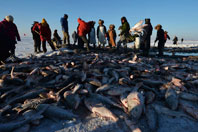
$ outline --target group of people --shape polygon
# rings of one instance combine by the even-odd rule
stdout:
[[[119,35],[120,39],[116,44],[116,39],[117,35],[115,29],[115,24],[110,24],[108,31],[104,24],[104,20],[99,19],[97,29],[95,32],[95,21],[86,22],[80,18],[78,18],[78,22],[77,33],[75,30],[72,36],[75,46],[78,41],[78,48],[84,48],[84,44],[88,52],[90,49],[90,44],[93,44],[94,49],[96,46],[96,36],[98,41],[98,48],[105,47],[106,42],[108,42],[110,48],[115,48],[119,49],[122,43],[124,47],[127,48],[127,43],[133,42],[138,35],[132,35],[130,30],[130,26],[128,22],[126,17],[121,17],[121,26],[118,28],[120,31]],[[62,41],[60,36],[55,28],[53,35],[54,39],[51,39],[51,30],[49,25],[43,17],[41,23],[34,21],[33,26],[32,24],[31,31],[33,36],[34,44],[34,52],[37,53],[43,52],[47,52],[46,43],[47,41],[50,46],[52,50],[56,50],[58,45],[62,45]],[[16,25],[13,23],[14,19],[12,16],[6,16],[4,20],[0,24],[0,40],[1,44],[0,53],[0,61],[4,61],[7,57],[15,55],[15,45],[17,42],[16,40],[20,41],[20,37]],[[143,28],[145,32],[143,40],[141,44],[141,48],[144,56],[148,56],[150,47],[151,39],[153,28],[151,24],[150,19],[145,19],[145,24]],[[157,31],[157,36],[155,42],[159,41],[158,42],[159,57],[163,55],[163,50],[166,40],[170,38],[167,33],[167,32],[163,30],[161,25],[159,23],[155,28]],[[68,24],[68,15],[64,13],[64,16],[60,19],[60,23],[62,27],[63,37],[63,44],[69,47],[71,46],[70,41],[69,29]],[[40,49],[42,44],[42,50]]]

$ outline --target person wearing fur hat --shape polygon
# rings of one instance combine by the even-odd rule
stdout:
[[[143,55],[146,56],[148,56],[149,55],[150,43],[152,33],[153,29],[153,27],[152,26],[149,18],[148,18],[144,20],[146,21],[145,22],[146,26],[144,28],[146,32],[146,36],[142,46],[143,51]]]
[[[97,32],[98,44],[100,48],[102,44],[103,46],[104,47],[105,47],[106,41],[106,32],[107,34],[106,30],[107,31],[105,26],[104,25],[104,21],[100,19],[98,23],[99,25],[97,28]]]
[[[10,43],[8,47],[10,52],[11,56],[15,57],[15,44],[17,44],[17,41],[15,40],[21,41],[19,33],[17,27],[14,23],[14,21],[13,23],[14,19],[13,16],[9,15],[10,16],[6,16],[5,18],[1,23],[1,24],[4,28],[6,32],[6,33],[8,36],[10,40]]]
[[[34,44],[34,52],[37,53],[41,52],[41,41],[39,33],[38,35],[39,31],[39,29],[40,28],[36,27],[34,32],[33,30],[33,27],[40,22],[34,21],[34,23],[32,27],[31,26],[31,31],[33,36]]]
[[[51,40],[51,30],[46,20],[43,18],[41,23],[35,24],[34,28],[33,26],[33,31],[35,31],[36,33],[36,27],[40,28],[39,29],[39,33],[37,32],[39,34],[40,34],[40,38],[42,42],[42,47],[45,54],[47,51],[46,45],[46,41],[47,41],[52,49],[53,50],[55,50],[55,46],[53,44]]]
[[[115,25],[111,24],[109,27],[108,33],[107,37],[108,35],[107,39],[108,37],[109,46],[115,48],[116,46],[116,36]]]
[[[161,56],[163,56],[163,52],[165,40],[164,35],[164,30],[163,30],[161,25],[159,23],[156,27],[155,25],[155,29],[157,30],[157,36],[155,42],[155,44],[158,40],[158,49],[159,55],[158,53],[159,58]]]

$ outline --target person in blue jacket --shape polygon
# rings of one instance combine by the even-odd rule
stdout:
[[[63,41],[65,45],[66,43],[69,47],[70,45],[70,38],[68,28],[68,15],[66,14],[64,14],[64,18],[63,16],[60,21],[61,23],[63,34]],[[67,43],[66,42],[67,40]]]

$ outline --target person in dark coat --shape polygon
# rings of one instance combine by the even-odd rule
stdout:
[[[37,22],[36,20],[31,28],[31,31],[33,36],[34,44],[34,52],[37,53],[41,52],[41,41],[39,33],[39,28],[37,27],[35,27],[35,31],[33,31],[33,27],[37,24],[39,23]]]
[[[78,35],[86,45],[86,48],[88,52],[89,50],[89,42],[86,36],[91,30],[92,26],[94,25],[94,21],[92,21],[86,22],[79,18],[78,19],[78,24],[79,22],[78,31]]]
[[[169,36],[167,31],[163,32],[166,34],[164,34],[165,40],[165,44],[168,38],[170,41],[170,36]]]
[[[58,33],[57,30],[58,29],[55,29],[53,35],[54,38],[52,39],[55,41],[57,45],[61,45],[62,44],[61,39],[61,38]]]
[[[142,46],[143,51],[143,55],[146,56],[150,55],[149,54],[150,46],[150,42],[153,29],[152,25],[151,24],[150,19],[146,18],[148,19],[145,19],[145,24],[146,24],[148,25],[144,27],[145,31],[146,31],[146,35],[145,40]]]
[[[161,56],[163,56],[163,52],[165,40],[164,35],[164,30],[163,30],[161,25],[159,23],[155,28],[157,31],[157,36],[155,42],[155,44],[158,40],[158,49],[159,55],[158,53],[159,58]]]
[[[9,51],[11,47],[12,42],[9,37],[9,33],[6,26],[5,24],[4,26],[5,20],[4,20],[0,22],[0,65],[2,61],[3,63],[10,55]]]
[[[117,48],[118,50],[121,45],[122,42],[125,48],[127,48],[127,42],[128,44],[127,40],[130,35],[129,30],[130,32],[130,26],[126,18],[127,17],[122,17],[121,20],[122,25],[117,29],[121,30],[119,35],[120,37],[120,41],[119,39],[117,46]]]
[[[74,46],[77,42],[78,36],[75,30],[72,35],[73,40],[74,42]]]
[[[15,57],[15,50],[17,42],[16,40],[21,41],[20,36],[18,32],[17,26],[13,23],[14,19],[11,15],[7,16],[5,18],[1,23],[4,25],[5,28],[4,28],[6,31],[8,35],[10,40],[10,44],[11,44],[9,48],[10,48],[11,56]]]
[[[46,45],[46,41],[47,41],[52,49],[53,50],[55,50],[55,46],[53,44],[51,40],[51,30],[46,20],[43,18],[41,23],[35,24],[34,28],[33,26],[33,31],[36,31],[37,26],[39,29],[40,38],[42,42],[42,45],[44,53],[48,52],[47,51]]]
[[[178,39],[176,35],[173,40],[173,44],[175,45],[179,44],[177,43],[178,41]]]
[[[184,39],[182,37],[181,42],[182,44],[184,40]]]
[[[70,39],[68,25],[68,15],[66,14],[63,15],[65,16],[61,18],[60,21],[62,28],[63,36],[63,40],[64,44],[66,44],[66,40],[69,47],[70,45]]]

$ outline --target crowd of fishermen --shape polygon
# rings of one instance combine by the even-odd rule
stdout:
[[[51,39],[51,30],[49,25],[45,19],[42,19],[41,23],[34,21],[32,28],[31,26],[31,31],[33,36],[34,44],[34,52],[37,53],[43,52],[47,52],[46,42],[48,42],[52,50],[56,50],[64,45],[68,47],[68,48],[77,44],[77,48],[84,48],[84,44],[87,51],[90,51],[90,44],[93,44],[93,48],[96,48],[96,36],[98,41],[98,48],[104,48],[106,43],[108,42],[110,48],[117,49],[121,48],[120,47],[122,43],[125,49],[127,47],[127,43],[134,42],[137,35],[132,35],[131,33],[130,26],[125,16],[121,18],[121,26],[118,28],[120,31],[119,35],[120,39],[116,44],[116,38],[117,36],[114,23],[110,25],[108,31],[104,23],[104,21],[100,19],[98,23],[97,31],[95,31],[95,21],[91,21],[87,22],[84,21],[80,18],[78,18],[78,22],[77,33],[75,30],[72,34],[72,37],[75,44],[71,45],[68,24],[68,15],[64,14],[60,21],[62,27],[63,37],[63,44],[61,38],[56,30],[54,30],[53,39]],[[18,42],[15,40],[21,41],[16,25],[13,23],[14,19],[11,15],[6,16],[4,20],[0,22],[0,61],[3,61],[10,56],[15,56],[15,44]],[[145,26],[142,28],[145,32],[144,36],[143,41],[141,41],[140,47],[143,51],[143,56],[148,56],[150,47],[151,39],[153,28],[151,24],[150,19],[146,18],[145,21]],[[158,46],[159,56],[163,56],[163,50],[167,39],[171,39],[170,38],[165,30],[165,33],[161,26],[159,23],[155,28],[157,31],[157,36],[155,42],[155,44],[158,40]],[[42,50],[40,49],[42,44]]]

